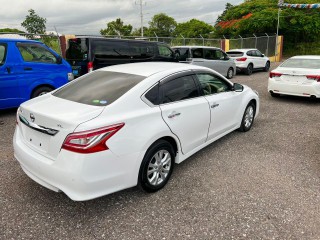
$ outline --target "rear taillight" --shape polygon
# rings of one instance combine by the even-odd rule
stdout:
[[[89,73],[93,71],[93,62],[88,62],[87,66],[88,72]]]
[[[246,61],[248,59],[245,57],[241,57],[243,58],[237,58],[236,61]]]
[[[279,77],[283,75],[282,73],[270,72],[269,75],[270,78],[277,77]]]
[[[119,123],[121,124],[117,124],[105,127],[87,131],[73,133],[68,135],[65,140],[61,148],[67,150],[74,152],[88,154],[86,153],[91,153],[103,151],[109,149],[105,142],[109,139],[125,125],[124,123]]]
[[[307,79],[312,80],[317,80],[315,81],[320,82],[320,75],[306,75]]]

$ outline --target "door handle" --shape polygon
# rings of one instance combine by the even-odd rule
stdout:
[[[211,107],[212,108],[218,107],[220,105],[218,104],[212,104]]]
[[[6,69],[9,75],[11,72],[11,68],[10,67],[6,67]]]
[[[25,67],[24,70],[32,70],[32,68],[30,67]]]
[[[180,115],[182,114],[177,112],[173,112],[167,116],[169,117],[167,118],[171,118],[170,119]]]

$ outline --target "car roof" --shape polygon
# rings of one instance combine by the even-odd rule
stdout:
[[[237,51],[244,52],[252,50],[257,50],[259,49],[251,48],[244,48],[240,49],[233,49],[226,51],[228,52]]]
[[[208,68],[203,67],[184,63],[164,62],[144,62],[142,63],[137,63],[125,64],[115,65],[99,69],[96,71],[107,71],[120,72],[130,74],[143,76],[148,77],[157,73],[168,73],[191,70],[195,70],[200,69],[204,70]]]
[[[18,39],[10,38],[0,38],[0,41],[5,42],[28,42],[39,43],[43,44],[42,42],[35,40],[24,39],[20,39],[16,38]]]
[[[194,45],[190,46],[185,45],[183,46],[173,46],[170,48],[204,48],[213,49],[217,49],[221,50],[221,49],[217,47],[203,46],[197,46],[199,45],[192,46]]]
[[[297,55],[299,56],[294,56],[289,59],[320,59],[320,55]]]

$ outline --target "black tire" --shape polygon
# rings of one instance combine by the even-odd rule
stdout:
[[[272,92],[270,92],[270,95],[275,98],[280,97],[280,94]]]
[[[243,132],[246,132],[250,130],[253,124],[254,120],[256,107],[255,106],[251,101],[247,106],[244,112],[243,116],[239,130]]]
[[[264,69],[265,72],[268,72],[270,68],[270,63],[271,62],[267,61],[265,66]]]
[[[247,75],[251,75],[253,71],[253,64],[251,63],[249,64],[248,64],[247,68],[245,70],[245,74]]]
[[[52,91],[53,89],[53,88],[45,86],[41,87],[40,87],[34,90],[31,96],[31,98],[34,98],[45,94]]]
[[[227,76],[225,76],[229,79],[232,79],[234,75],[234,71],[232,67],[230,67],[227,72]]]
[[[167,183],[172,173],[174,167],[175,161],[175,155],[174,150],[171,144],[164,140],[159,140],[153,144],[147,151],[144,157],[140,167],[138,179],[138,184],[144,191],[149,192],[155,192],[159,190],[164,187]],[[162,156],[165,160],[164,154],[170,154],[170,159],[168,163],[161,166],[160,165],[156,166],[157,165],[157,161],[155,157],[156,155],[161,156],[159,152],[163,151],[164,155]],[[165,177],[162,175],[164,173]],[[166,173],[163,172],[166,171]],[[148,173],[149,170],[149,175]]]

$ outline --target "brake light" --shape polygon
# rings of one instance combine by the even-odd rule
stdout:
[[[279,77],[283,75],[282,73],[270,72],[269,75],[270,78],[277,77]]]
[[[121,124],[117,124],[105,127],[92,130],[73,133],[69,134],[66,138],[61,148],[67,150],[74,152],[86,154],[91,153],[103,151],[109,149],[105,142],[109,139],[125,125],[124,123],[119,123]]]
[[[246,61],[248,59],[245,57],[241,57],[243,58],[237,58],[236,61]]]
[[[88,72],[89,73],[93,71],[93,62],[88,62],[87,66]]]
[[[307,75],[307,77],[306,75],[307,79],[312,80],[317,80],[315,81],[320,82],[320,75]]]

